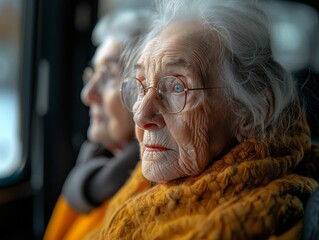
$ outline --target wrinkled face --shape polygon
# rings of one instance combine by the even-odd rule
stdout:
[[[111,151],[119,148],[134,136],[134,124],[131,113],[122,105],[119,92],[120,76],[118,61],[119,59],[121,48],[121,43],[119,40],[112,38],[108,38],[97,50],[93,59],[94,72],[92,76],[86,84],[81,93],[83,103],[90,107],[90,115],[91,119],[88,131],[88,138],[92,141],[102,144]]]
[[[227,150],[234,141],[236,132],[237,120],[231,109],[231,107],[224,97],[222,89],[190,91],[187,92],[187,99],[185,107],[180,113],[173,114],[163,111],[155,89],[150,88],[147,92],[134,115],[134,120],[136,124],[136,134],[141,147],[142,167],[143,175],[151,181],[157,182],[168,181],[182,177],[197,175],[204,171],[210,162]],[[146,45],[136,66],[136,77],[146,86],[156,87],[159,80],[165,76],[175,76],[181,79],[188,88],[202,88],[205,81],[205,87],[216,87],[221,86],[217,72],[218,68],[217,63],[219,47],[214,42],[213,36],[203,38],[205,29],[195,22],[171,24],[154,39]]]

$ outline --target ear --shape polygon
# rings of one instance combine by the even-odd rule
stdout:
[[[254,125],[252,120],[250,119],[246,119],[242,121],[241,122],[238,129],[236,137],[238,142],[242,142],[248,138],[249,138],[253,135]]]

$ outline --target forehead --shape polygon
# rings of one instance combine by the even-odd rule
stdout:
[[[183,22],[170,24],[155,38],[146,45],[139,60],[137,65],[144,70],[159,71],[165,66],[171,66],[184,67],[192,71],[198,71],[203,73],[207,71],[207,66],[212,64],[215,61],[218,50],[214,35],[198,22],[194,21],[192,22]]]
[[[117,61],[120,55],[121,47],[121,41],[115,38],[108,37],[110,38],[105,39],[103,43],[98,47],[95,54],[94,53],[93,61],[93,65],[97,66],[100,65],[107,64],[110,62],[112,62]]]

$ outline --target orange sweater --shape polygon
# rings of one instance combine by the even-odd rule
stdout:
[[[67,202],[61,195],[57,202],[45,233],[44,240],[69,240],[82,239],[89,232],[97,228],[102,224],[105,211],[108,205],[108,201],[88,214],[82,214],[75,211]]]

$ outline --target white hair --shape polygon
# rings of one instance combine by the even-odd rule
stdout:
[[[248,119],[253,122],[254,130],[254,134],[259,134],[262,136],[267,130],[282,127],[284,122],[288,122],[300,117],[302,113],[302,109],[299,104],[294,104],[297,97],[296,84],[291,75],[278,63],[273,58],[267,20],[265,15],[257,6],[256,1],[226,0],[194,0],[190,1],[182,0],[158,0],[156,3],[156,11],[153,15],[151,30],[145,37],[144,43],[140,44],[142,49],[145,45],[145,43],[157,36],[165,27],[172,23],[187,20],[195,20],[200,22],[209,31],[215,35],[220,42],[221,47],[218,65],[222,66],[219,75],[221,80],[225,87],[226,98],[231,102],[237,115],[243,119]],[[298,106],[298,109],[291,110],[291,105]],[[207,84],[208,79],[203,79],[204,84]],[[214,43],[212,38],[212,48]]]
[[[109,13],[100,19],[94,28],[92,34],[92,43],[96,46],[100,45],[103,41],[109,37],[116,38],[120,40],[124,43],[130,40],[136,36],[144,32],[147,27],[147,25],[150,13],[148,9],[139,9],[131,8],[129,9],[120,10],[113,12]]]

